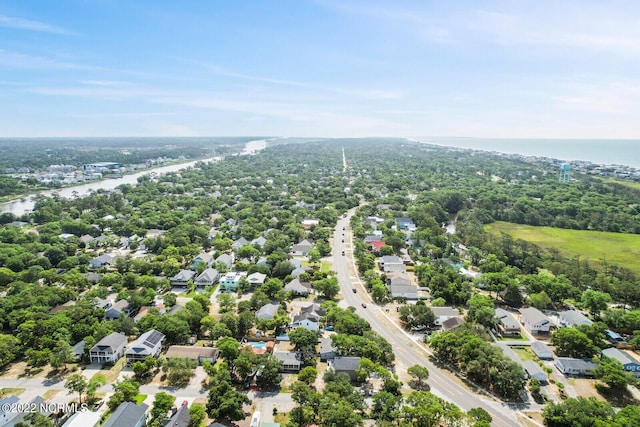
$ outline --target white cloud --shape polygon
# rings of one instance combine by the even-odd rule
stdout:
[[[75,32],[56,26],[37,21],[24,19],[0,14],[0,27],[10,28],[31,31],[51,33],[55,34],[72,35],[76,34]]]

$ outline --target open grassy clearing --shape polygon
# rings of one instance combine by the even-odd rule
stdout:
[[[640,182],[631,181],[625,180],[620,180],[612,178],[597,178],[604,182],[611,183],[619,184],[628,187],[640,190]]]
[[[640,266],[637,262],[640,256],[640,235],[581,230],[574,230],[549,227],[541,227],[501,222],[496,222],[485,226],[486,231],[497,235],[503,232],[517,239],[521,239],[535,244],[544,248],[556,248],[562,255],[570,258],[578,256],[583,260],[587,259],[593,264],[601,265],[605,259],[607,263],[618,265],[640,273]]]

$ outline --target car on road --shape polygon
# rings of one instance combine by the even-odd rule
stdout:
[[[342,243],[344,243],[344,239],[342,239]]]
[[[363,303],[360,305],[364,308],[367,308],[367,305],[364,303]]]
[[[345,255],[345,251],[342,251],[341,254],[343,257]]]
[[[356,288],[352,288],[352,292],[354,293],[358,293],[357,292]]]

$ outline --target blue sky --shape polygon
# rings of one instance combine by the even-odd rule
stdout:
[[[545,138],[639,138],[640,88],[640,1],[529,1],[466,1],[288,0],[132,1],[104,0],[0,1],[0,136],[196,136],[219,135],[333,136],[447,136]]]

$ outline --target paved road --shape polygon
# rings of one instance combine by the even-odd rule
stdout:
[[[394,349],[397,362],[406,368],[416,364],[428,367],[430,374],[428,382],[433,393],[456,404],[463,410],[467,411],[472,408],[481,407],[490,413],[493,418],[492,426],[511,427],[519,424],[514,410],[499,402],[482,397],[468,389],[456,380],[453,380],[428,360],[428,351],[423,346],[416,342],[390,319],[382,309],[372,303],[357,275],[357,271],[353,263],[351,235],[348,231],[343,231],[343,227],[348,228],[349,217],[338,220],[334,238],[334,266],[344,299],[347,304],[356,308],[356,312],[370,323],[374,331],[386,339]],[[357,293],[352,293],[352,288],[357,288]],[[362,308],[362,303],[366,304],[368,308]],[[340,255],[344,249],[345,256]]]

